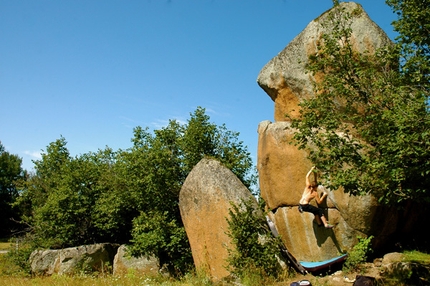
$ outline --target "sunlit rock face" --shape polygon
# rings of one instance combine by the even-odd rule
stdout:
[[[181,189],[179,199],[179,205],[182,219],[190,244],[193,258],[196,268],[199,273],[205,272],[213,281],[217,281],[229,275],[227,268],[228,249],[233,249],[230,237],[227,235],[228,227],[229,210],[232,204],[239,205],[244,201],[252,200],[255,204],[257,210],[257,202],[251,193],[233,173],[219,162],[212,159],[202,159],[192,170],[186,179]]]
[[[275,103],[274,117],[275,121],[286,121],[287,119],[285,115],[288,114],[292,117],[296,117],[299,111],[298,104],[302,99],[313,95],[311,75],[305,71],[305,66],[308,61],[308,57],[316,52],[317,44],[321,41],[322,35],[330,32],[320,24],[327,20],[328,13],[324,12],[321,16],[314,20],[277,55],[264,66],[258,75],[257,82]],[[361,52],[367,51],[372,52],[381,47],[391,44],[391,41],[384,31],[372,21],[360,5],[353,2],[343,2],[335,9],[344,9],[352,15],[351,30],[352,28],[351,42],[354,50]]]
[[[257,167],[259,175],[261,194],[271,212],[272,217],[288,249],[300,261],[320,261],[332,258],[341,252],[348,251],[357,241],[357,236],[375,235],[374,246],[382,245],[390,235],[396,231],[400,216],[400,212],[380,206],[372,196],[359,197],[349,196],[340,190],[330,191],[326,203],[322,206],[330,223],[335,225],[335,229],[329,230],[318,226],[313,220],[313,215],[309,213],[299,213],[298,204],[305,186],[305,176],[312,165],[307,159],[307,154],[292,144],[293,132],[286,114],[295,119],[299,114],[299,104],[303,99],[313,96],[312,81],[311,75],[304,71],[309,55],[315,53],[318,42],[327,30],[320,25],[327,18],[327,11],[312,22],[275,57],[265,65],[258,76],[257,82],[274,102],[274,122],[264,121],[258,125],[258,150]],[[368,16],[361,6],[352,2],[343,2],[335,9],[344,9],[352,14],[352,35],[351,40],[353,49],[359,52],[374,52],[376,49],[391,44],[390,38]]]

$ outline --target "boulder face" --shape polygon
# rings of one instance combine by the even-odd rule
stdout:
[[[141,274],[150,274],[155,275],[159,273],[160,265],[159,260],[154,257],[131,257],[127,255],[127,245],[121,245],[118,249],[117,253],[114,258],[113,267],[113,275],[123,275],[127,274],[131,271]]]
[[[294,133],[285,115],[287,114],[293,118],[299,115],[299,104],[303,99],[314,96],[312,86],[313,78],[304,71],[309,55],[316,52],[317,44],[328,30],[320,25],[327,19],[327,11],[309,24],[290,44],[268,63],[263,68],[258,76],[257,82],[275,103],[274,122],[266,121],[260,123],[258,129],[258,150],[257,167],[259,176],[261,195],[270,210],[270,214],[286,246],[297,259],[303,261],[321,261],[335,257],[341,252],[348,251],[357,241],[357,236],[375,235],[373,243],[374,248],[384,244],[387,238],[395,232],[400,218],[400,212],[380,206],[372,196],[356,197],[350,196],[341,190],[332,191],[328,190],[329,195],[325,204],[321,205],[329,222],[336,227],[330,230],[317,226],[311,213],[299,213],[298,204],[305,186],[305,177],[312,165],[308,160],[306,152],[297,148],[292,142]],[[359,4],[344,2],[332,9],[344,9],[352,15],[352,33],[351,40],[353,49],[359,52],[373,52],[378,48],[392,44],[390,39],[368,16]],[[323,186],[319,186],[319,193],[324,191]]]
[[[397,230],[398,222],[402,217],[399,211],[386,207],[380,206],[373,196],[351,196],[340,190],[330,191],[319,185],[318,192],[327,191],[329,195],[325,203],[319,206],[324,209],[325,215],[331,224],[335,225],[335,229],[329,230],[317,226],[312,213],[300,213],[297,208],[305,186],[305,177],[312,165],[306,158],[306,152],[291,144],[294,131],[291,127],[289,122],[275,122],[265,121],[260,123],[258,130],[259,137],[258,142],[258,154],[257,167],[259,175],[261,195],[271,212],[269,214],[274,222],[288,250],[300,261],[323,261],[334,257],[342,252],[349,251],[357,241],[357,236],[364,237],[370,235],[374,236],[373,246],[377,248],[385,243],[387,238]],[[312,205],[317,206],[313,200]]]
[[[304,176],[311,167],[311,163],[307,161],[307,154],[290,143],[294,134],[289,122],[280,122],[272,123],[269,121],[262,121],[258,127],[258,139],[257,168],[259,175],[259,179],[261,195],[270,209],[274,209],[281,206],[296,205],[300,199],[304,188]]]
[[[231,240],[226,233],[228,230],[227,218],[229,217],[229,210],[232,204],[238,205],[243,201],[254,200],[257,207],[257,202],[251,193],[233,173],[219,162],[212,159],[202,159],[192,170],[186,179],[181,189],[179,197],[179,204],[181,215],[190,244],[195,265],[198,272],[203,272],[216,281],[231,274],[226,270],[228,254],[227,249],[232,249]]]
[[[131,257],[126,254],[127,246],[107,243],[100,244],[86,245],[61,249],[49,249],[33,251],[29,259],[31,267],[31,274],[39,276],[47,276],[55,274],[60,275],[70,275],[84,273],[109,273],[113,271],[113,275],[124,275],[132,272],[142,274],[150,274],[155,275],[160,273],[160,264],[158,258],[152,257]]]
[[[329,31],[320,25],[327,19],[327,12],[316,19],[310,22],[306,28],[295,38],[275,57],[265,65],[258,75],[257,82],[275,103],[275,108],[274,117],[275,121],[287,121],[286,114],[294,118],[299,115],[299,109],[298,105],[302,99],[313,95],[311,75],[305,72],[305,66],[310,55],[316,52],[317,44],[320,41],[323,34]],[[361,6],[353,2],[341,2],[335,9],[344,9],[353,15],[351,26],[352,30],[351,41],[354,49],[359,52],[369,51],[373,52],[378,48],[389,45],[391,41],[384,31],[371,20]]]
[[[69,275],[83,272],[86,273],[97,272],[101,273],[105,272],[109,272],[112,267],[114,256],[119,245],[104,243],[106,244],[101,244],[87,245],[56,250],[35,250],[30,256],[29,260],[32,274],[37,275],[48,275],[57,274],[61,275],[65,274]]]

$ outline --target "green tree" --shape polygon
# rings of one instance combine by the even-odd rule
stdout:
[[[2,210],[2,214],[0,218],[0,236],[8,236],[11,234],[11,230],[15,227],[11,220],[12,218],[16,220],[19,218],[19,213],[12,206],[19,194],[19,189],[17,185],[19,181],[24,179],[26,175],[25,171],[21,167],[22,161],[23,160],[16,155],[11,154],[5,150],[4,146],[0,143],[0,209]]]
[[[419,29],[427,29],[418,22],[413,33],[418,39],[408,43],[411,35],[401,34],[406,39],[373,53],[358,53],[352,49],[350,24],[351,16],[339,5],[329,14],[328,21],[323,24],[331,28],[331,32],[324,34],[316,53],[309,58],[308,70],[313,75],[324,75],[321,81],[315,83],[315,97],[305,100],[301,104],[300,118],[292,121],[292,126],[298,130],[295,137],[300,147],[308,150],[310,159],[322,171],[325,184],[335,189],[339,187],[352,194],[363,194],[372,193],[383,203],[398,203],[405,200],[429,201],[428,191],[430,167],[430,120],[428,106],[428,44],[424,44],[427,51],[419,46],[427,41],[428,34]],[[414,11],[420,14],[430,13],[430,5],[413,6],[411,1],[389,1],[403,4],[396,7],[402,11]],[[404,14],[400,13],[397,29],[400,33],[407,28],[402,20]],[[418,70],[421,75],[414,77]]]
[[[191,252],[178,207],[180,189],[189,172],[205,156],[216,158],[225,164],[248,186],[253,183],[252,162],[246,147],[238,139],[239,133],[228,131],[224,125],[220,126],[210,123],[204,109],[199,107],[184,125],[172,119],[166,127],[151,132],[146,128],[138,127],[134,128],[133,146],[125,150],[113,151],[108,147],[95,153],[88,153],[74,157],[70,156],[65,138],[61,138],[49,144],[41,159],[35,162],[35,173],[29,179],[17,203],[23,211],[22,221],[31,226],[34,245],[40,247],[67,247],[83,244],[109,241],[119,243],[131,243],[130,250],[133,255],[154,255],[159,258],[162,265],[166,265],[172,274],[185,273],[192,265]]]
[[[176,274],[189,268],[192,261],[187,238],[183,228],[178,206],[178,201],[181,184],[186,176],[182,166],[179,144],[180,132],[180,125],[175,121],[170,121],[167,127],[154,131],[154,135],[139,127],[135,129],[134,145],[131,151],[124,154],[123,167],[127,172],[128,183],[127,187],[133,203],[132,207],[137,212],[133,220],[131,254],[136,255],[153,255],[159,258],[161,264],[169,266],[169,271]]]
[[[205,113],[205,108],[198,107],[191,116],[187,123],[183,128],[183,135],[180,144],[182,150],[185,171],[187,175],[195,165],[205,156],[216,158],[228,168],[248,187],[255,183],[255,177],[252,168],[252,161],[246,146],[244,146],[243,142],[238,140],[240,133],[228,130],[225,124],[219,126],[209,122],[210,118]]]
[[[60,239],[64,239],[64,232],[56,233],[62,226],[62,222],[58,224],[56,209],[49,209],[55,200],[61,201],[63,197],[60,191],[62,187],[63,178],[67,175],[66,165],[72,160],[66,147],[66,142],[63,137],[50,144],[47,148],[46,152],[42,153],[42,159],[34,162],[35,166],[35,173],[28,180],[22,195],[18,200],[17,203],[24,213],[22,218],[25,223],[31,227],[32,232],[39,241],[34,243],[41,243],[41,246],[49,247],[54,246],[60,247],[64,245]],[[59,213],[58,217],[62,217]]]
[[[427,92],[430,78],[430,7],[430,0],[386,0],[386,2],[398,16],[397,20],[393,22],[393,27],[399,34],[396,38],[401,57],[400,63],[401,67],[401,71],[405,78],[410,84],[427,86]]]
[[[130,193],[134,194],[134,201],[138,203],[139,216],[133,220],[131,253],[135,255],[148,254],[156,255],[162,264],[166,264],[173,274],[184,273],[192,264],[191,254],[187,237],[183,227],[178,205],[180,189],[189,172],[205,156],[216,158],[228,167],[248,186],[253,183],[252,168],[252,162],[246,147],[238,139],[239,133],[228,131],[224,125],[220,126],[210,123],[204,109],[199,106],[185,125],[181,125],[176,121],[170,121],[167,127],[157,130],[153,134],[139,127],[135,129],[134,146],[130,152],[126,154],[125,165],[129,171]]]
[[[132,219],[138,215],[137,202],[130,186],[131,182],[137,178],[129,177],[129,169],[125,163],[127,161],[123,158],[129,153],[121,150],[114,152],[107,147],[104,151],[99,151],[98,158],[104,163],[97,165],[102,169],[99,170],[100,176],[98,182],[98,196],[93,209],[94,220],[93,222],[99,233],[99,239],[103,238],[106,241],[113,241],[119,243],[127,243],[131,237],[130,231],[132,227]]]
[[[26,188],[17,203],[26,211],[22,218],[26,224],[31,225],[35,246],[58,248],[105,241],[106,231],[97,228],[95,211],[94,206],[108,184],[100,181],[105,178],[104,173],[110,166],[113,154],[110,149],[96,153],[88,153],[72,158],[66,146],[67,143],[63,137],[49,144],[41,159],[35,162],[35,174],[31,176],[27,182]]]

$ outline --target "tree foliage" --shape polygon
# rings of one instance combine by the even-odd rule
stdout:
[[[259,275],[263,277],[269,276],[274,278],[278,278],[284,273],[279,260],[282,256],[280,252],[280,246],[282,242],[279,238],[275,238],[271,233],[261,210],[258,209],[256,205],[252,200],[242,201],[240,205],[236,205],[232,204],[232,208],[229,210],[228,227],[227,235],[232,239],[232,245],[228,250],[229,254],[228,261],[228,269],[242,278],[250,274]]]
[[[186,177],[193,167],[205,156],[216,158],[230,168],[248,187],[253,183],[252,168],[252,161],[246,147],[238,139],[239,133],[227,130],[224,125],[220,126],[210,123],[204,109],[199,106],[185,125],[172,119],[167,126],[151,132],[148,128],[135,127],[132,141],[133,145],[130,149],[114,151],[109,148],[72,157],[67,148],[67,142],[63,137],[49,144],[41,159],[35,162],[35,174],[29,178],[24,191],[17,203],[23,211],[23,220],[32,227],[34,240],[38,246],[59,248],[91,243],[103,242],[130,243],[129,249],[132,255],[154,255],[174,274],[183,273],[193,264],[189,244],[181,219],[178,205],[180,189]]]
[[[354,194],[363,194],[372,193],[383,203],[397,203],[404,200],[429,200],[428,191],[430,167],[430,121],[428,105],[429,94],[428,67],[429,61],[427,23],[407,20],[407,15],[417,13],[416,19],[430,12],[430,4],[414,6],[412,2],[429,2],[427,1],[394,1],[389,1],[400,13],[400,19],[394,24],[400,34],[398,42],[375,52],[358,53],[353,48],[351,40],[351,15],[338,6],[330,12],[326,25],[332,30],[324,35],[316,53],[309,58],[308,71],[316,78],[322,79],[314,82],[316,96],[304,101],[300,104],[300,118],[293,120],[292,126],[298,129],[295,138],[300,147],[308,150],[310,159],[322,171],[324,183],[333,188],[343,187],[345,191]]]
[[[364,264],[367,260],[369,254],[373,252],[371,247],[371,243],[374,237],[370,236],[366,238],[358,237],[357,238],[358,241],[349,252],[345,262],[341,269],[347,273],[354,271],[358,272],[363,271]]]
[[[396,38],[401,58],[400,62],[401,66],[401,71],[407,81],[411,84],[422,86],[427,86],[427,92],[430,78],[430,2],[429,0],[386,0],[386,2],[393,10],[397,14],[398,18],[393,24],[394,30],[400,34]]]
[[[146,168],[139,170],[135,180],[130,181],[134,189],[139,190],[139,197],[135,199],[140,202],[140,215],[133,220],[132,243],[130,250],[134,255],[149,254],[157,255],[164,262],[168,262],[171,272],[183,271],[192,264],[192,260],[187,237],[184,231],[178,205],[179,191],[186,177],[193,167],[205,156],[216,158],[237,175],[245,185],[249,186],[253,183],[251,174],[252,162],[246,148],[238,138],[239,133],[228,131],[224,125],[218,126],[210,122],[203,108],[197,108],[186,124],[182,125],[175,121],[170,121],[167,127],[155,131],[153,135],[141,128],[135,128],[134,145],[125,164],[130,168],[137,169],[140,165]]]
[[[41,160],[35,161],[35,168],[36,172],[27,182],[25,191],[16,203],[22,208],[24,214],[23,218],[26,223],[32,226],[38,246],[58,248],[76,245],[93,243],[102,240],[105,229],[97,227],[97,211],[94,207],[98,202],[103,189],[107,184],[103,181],[106,170],[110,162],[111,153],[109,149],[95,153],[85,154],[72,158],[69,153],[66,140],[62,137],[49,145]]]
[[[25,179],[26,174],[21,165],[23,160],[16,155],[11,154],[5,150],[4,146],[0,143],[0,207],[2,214],[0,217],[0,236],[9,235],[14,226],[11,219],[18,219],[19,215],[16,209],[12,209],[12,203],[15,201],[19,194],[18,182]]]

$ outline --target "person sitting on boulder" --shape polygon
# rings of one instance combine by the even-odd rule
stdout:
[[[306,186],[302,196],[299,203],[299,210],[302,212],[308,212],[313,213],[318,224],[320,226],[323,224],[325,228],[333,228],[333,225],[329,224],[326,219],[324,215],[323,210],[317,207],[310,205],[310,201],[315,198],[317,204],[321,204],[328,194],[324,191],[323,195],[320,197],[317,190],[318,186],[316,180],[312,182],[310,180],[310,176],[316,166],[313,166],[306,176]]]

